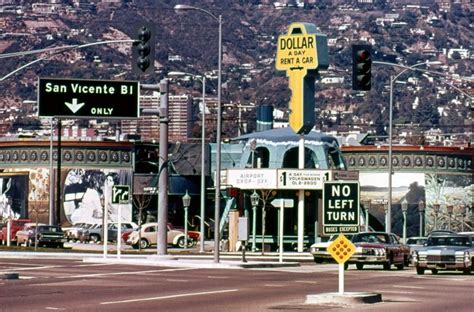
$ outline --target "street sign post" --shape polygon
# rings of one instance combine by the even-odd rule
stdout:
[[[323,188],[323,234],[330,235],[345,233],[355,233],[359,232],[359,181],[331,181],[329,182],[325,182]]]
[[[112,188],[112,204],[118,204],[118,217],[117,246],[117,258],[120,258],[121,254],[122,226],[122,215],[121,217],[122,204],[130,202],[129,201],[130,187],[127,185],[113,185]],[[104,230],[107,231],[107,229]]]
[[[355,245],[342,234],[329,245],[327,250],[332,257],[338,262],[339,266],[339,294],[342,295],[344,294],[344,263],[355,253],[356,249]]]
[[[80,118],[137,118],[139,115],[139,83],[136,81],[117,81],[95,80],[72,79],[40,78],[38,85],[38,108],[40,117],[57,117]]]
[[[294,202],[293,199],[290,199],[279,198],[275,199],[271,202],[272,206],[277,207],[275,208],[280,208],[279,229],[279,262],[283,262],[283,241],[284,231],[283,233],[284,225],[284,208],[290,208],[294,206]]]

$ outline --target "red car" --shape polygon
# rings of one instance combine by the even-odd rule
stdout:
[[[29,219],[17,219],[15,220],[11,220],[10,235],[11,244],[16,244],[16,233],[20,230],[22,230],[26,223],[30,223],[33,222]],[[8,232],[7,228],[7,224],[6,222],[2,228],[1,227],[0,234],[0,241],[3,245],[7,243],[7,238]]]

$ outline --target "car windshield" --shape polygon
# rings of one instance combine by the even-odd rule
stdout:
[[[407,244],[412,245],[422,245],[426,242],[426,238],[410,238],[407,240]]]
[[[364,234],[360,234],[354,235],[354,236],[352,240],[353,243],[384,243],[384,244],[388,242],[388,238],[387,235],[378,233],[362,233]]]
[[[469,237],[453,236],[446,236],[442,237],[438,236],[439,237],[432,237],[428,240],[427,245],[430,246],[467,246],[467,247],[471,246],[471,241]]]
[[[59,227],[53,226],[38,226],[38,231],[45,232],[61,232],[61,229]]]

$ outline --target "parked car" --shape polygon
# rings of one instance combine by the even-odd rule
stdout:
[[[102,241],[103,237],[102,224],[98,224],[84,231],[84,233],[81,238],[81,241],[86,242],[91,242],[96,243]],[[108,225],[107,240],[112,242],[117,241],[118,229],[118,223],[109,223]],[[138,225],[133,222],[122,222],[121,225],[121,231],[124,232],[128,230],[133,230],[138,229]]]
[[[54,225],[50,225],[31,223],[27,223],[22,231],[17,231],[16,235],[17,243],[18,245],[23,244],[27,246],[35,246],[35,239],[38,246],[46,246],[63,248],[63,245],[65,241],[64,234],[60,226]]]
[[[353,256],[352,256],[345,263],[346,270],[350,264],[355,264],[358,270],[362,270],[365,264],[376,264],[383,265],[383,270],[389,270],[393,264],[399,270],[403,269],[405,265],[408,265],[408,262],[410,250],[408,246],[401,243],[400,238],[395,234],[383,232],[364,232],[353,235],[351,242],[356,246],[356,250]]]
[[[332,256],[331,256],[327,250],[328,246],[339,236],[337,235],[333,235],[331,236],[330,236],[328,241],[324,242],[315,243],[310,246],[310,253],[313,255],[315,264],[316,263],[331,262],[335,261]],[[352,239],[352,235],[350,234],[345,234],[346,238],[350,240]]]
[[[29,219],[17,219],[15,220],[11,220],[10,229],[10,237],[11,243],[12,245],[16,244],[16,234],[18,231],[23,229],[26,223],[30,223],[33,221]],[[1,228],[0,231],[0,241],[2,244],[6,244],[7,242],[8,231],[7,222],[5,222]]]
[[[430,236],[427,241],[426,247],[414,252],[413,256],[413,262],[416,268],[417,274],[424,274],[425,270],[429,269],[433,274],[437,274],[439,270],[461,270],[465,274],[470,274],[474,269],[474,250],[472,238],[466,235],[453,234],[438,235]]]
[[[80,232],[85,228],[89,227],[92,224],[86,223],[77,223],[70,227],[63,227],[63,232],[64,230],[66,240],[69,241],[74,241],[72,242],[79,240]]]
[[[412,263],[412,258],[413,252],[419,250],[424,247],[425,242],[426,244],[427,238],[428,237],[410,237],[409,239],[408,237],[406,244],[409,246],[410,250],[409,263]]]
[[[157,244],[157,223],[147,223],[142,225],[141,229],[135,231],[131,233],[126,243],[136,249],[140,248],[144,249]],[[185,240],[184,232],[178,229],[174,228],[172,224],[168,223],[167,230],[167,244],[183,248]]]

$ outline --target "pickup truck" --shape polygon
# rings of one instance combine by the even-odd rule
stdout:
[[[356,251],[345,264],[346,270],[350,264],[355,264],[358,270],[362,270],[365,264],[375,264],[382,265],[384,270],[389,270],[393,264],[398,270],[400,270],[409,265],[410,247],[400,242],[400,238],[395,234],[383,232],[363,232],[354,235],[351,240],[356,247]]]
[[[11,244],[14,245],[16,244],[16,233],[24,227],[26,223],[30,223],[33,221],[29,219],[17,219],[15,220],[11,220],[10,231],[10,236]],[[1,228],[0,231],[0,241],[3,245],[7,244],[7,240],[8,232],[7,222],[5,222]]]

